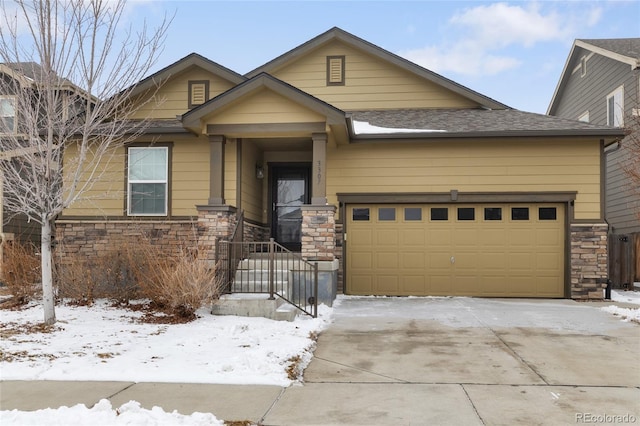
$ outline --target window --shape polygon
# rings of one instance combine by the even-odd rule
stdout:
[[[13,134],[17,132],[16,125],[15,101],[15,97],[11,96],[0,96],[0,134]]]
[[[540,207],[539,210],[539,220],[556,220],[557,216],[557,212],[555,207]]]
[[[370,212],[369,208],[354,208],[352,214],[352,220],[355,221],[369,221],[370,219]]]
[[[205,80],[200,81],[188,81],[189,103],[188,107],[191,108],[204,104],[209,98],[209,81]]]
[[[408,207],[404,209],[404,215],[405,221],[421,221],[422,219],[422,208],[416,207],[418,208]]]
[[[590,116],[589,111],[585,111],[578,119],[579,121],[584,122],[590,122]]]
[[[621,86],[607,96],[607,125],[617,127],[622,127],[623,125],[624,104],[623,97],[623,86]]]
[[[163,216],[167,215],[168,189],[168,147],[130,147],[128,151],[128,215]]]
[[[511,212],[512,220],[516,221],[517,220],[529,220],[529,208],[527,207],[513,207]]]
[[[345,85],[345,56],[327,56],[327,77],[326,81],[328,86],[337,85]]]
[[[502,220],[502,208],[498,207],[492,207],[490,208],[485,208],[484,211],[484,219],[487,221],[498,221]]]
[[[396,217],[396,209],[394,208],[379,208],[378,213],[378,217],[379,221],[395,221]]]
[[[448,208],[444,207],[446,208],[431,208],[431,220],[434,221],[444,221],[448,220]]]
[[[471,208],[466,207],[464,208],[458,208],[457,211],[457,217],[459,221],[471,221],[475,220],[475,208],[471,207]]]

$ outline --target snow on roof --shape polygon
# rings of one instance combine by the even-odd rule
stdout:
[[[375,134],[384,134],[407,133],[423,133],[446,132],[446,130],[426,129],[395,128],[386,127],[382,127],[373,125],[368,122],[353,120],[353,130],[356,135]]]

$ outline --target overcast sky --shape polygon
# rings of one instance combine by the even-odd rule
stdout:
[[[518,1],[498,2],[476,1],[280,1],[228,1],[206,0],[197,1],[135,0],[129,3],[126,19],[135,26],[145,19],[149,25],[160,21],[165,14],[174,16],[162,54],[153,71],[170,64],[194,51],[237,72],[243,74],[336,26],[483,94],[517,109],[545,114],[574,39],[640,37],[640,1]]]

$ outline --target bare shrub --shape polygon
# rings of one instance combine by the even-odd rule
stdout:
[[[173,256],[159,254],[153,249],[145,253],[155,256],[156,262],[152,268],[145,270],[141,268],[135,271],[140,275],[136,278],[142,294],[160,307],[164,308],[171,314],[184,318],[195,319],[195,312],[205,304],[219,297],[222,287],[216,276],[215,268],[210,268],[206,262],[199,260],[195,254],[188,253],[183,249],[179,255]]]
[[[168,314],[187,319],[194,319],[196,311],[205,304],[219,297],[222,287],[213,267],[197,258],[197,253],[190,252],[187,243],[183,244],[181,249],[170,253],[160,245],[154,244],[143,236],[136,240],[122,245],[90,260],[79,254],[68,256],[64,264],[57,267],[57,282],[60,297],[70,298],[77,304],[91,304],[96,298],[106,298],[113,299],[121,304],[127,304],[130,300],[141,297],[150,299],[155,307],[162,310]]]
[[[138,297],[138,289],[135,270],[139,268],[145,268],[144,262],[145,258],[136,254],[136,244],[125,244],[97,256],[96,258],[90,259],[80,254],[69,255],[64,264],[59,265],[56,269],[57,275],[56,279],[59,297],[68,298],[79,304],[91,304],[96,298],[106,298],[113,299],[120,303],[126,303]]]
[[[28,243],[22,244],[17,242],[13,242],[4,245],[3,249],[4,253],[3,258],[2,272],[3,272],[2,280],[7,286],[12,296],[12,304],[19,305],[26,303],[40,293],[39,287],[41,260],[36,248],[33,244]]]

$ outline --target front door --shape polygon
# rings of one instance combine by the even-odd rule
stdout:
[[[272,224],[271,233],[273,238],[279,243],[293,251],[301,251],[301,245],[302,205],[310,203],[309,181],[310,171],[308,166],[273,166],[272,171]]]

